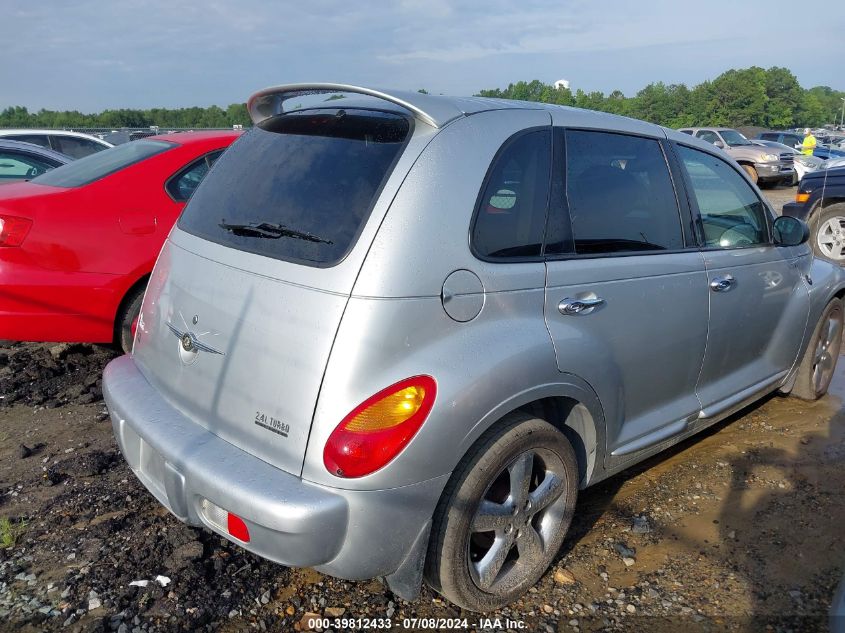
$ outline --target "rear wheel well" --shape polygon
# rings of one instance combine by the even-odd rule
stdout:
[[[596,456],[596,432],[593,418],[586,407],[576,399],[565,397],[547,397],[524,405],[518,409],[544,420],[553,425],[566,436],[574,450],[577,461],[580,481],[583,485],[595,467],[594,461]]]
[[[845,197],[833,197],[829,198],[826,198],[816,202],[809,211],[807,218],[808,218],[808,222],[816,217],[820,211],[833,205],[845,203]]]
[[[151,276],[151,273],[147,273],[137,280],[124,294],[115,312],[113,319],[113,323],[114,341],[119,341],[120,334],[119,329],[120,326],[119,321],[129,301],[131,301],[137,290],[146,286]]]

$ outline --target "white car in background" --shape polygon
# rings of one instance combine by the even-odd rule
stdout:
[[[837,158],[832,158],[824,161],[823,168],[826,169],[841,167],[845,166],[845,157],[841,157]]]
[[[90,135],[77,132],[62,130],[19,128],[21,129],[0,129],[0,138],[30,143],[56,151],[76,159],[113,147],[112,144]]]

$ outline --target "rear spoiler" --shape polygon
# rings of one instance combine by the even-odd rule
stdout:
[[[343,84],[325,83],[289,84],[267,88],[252,95],[247,102],[247,108],[253,123],[257,124],[268,118],[291,110],[284,107],[286,101],[307,95],[348,93],[365,95],[384,100],[399,106],[411,112],[415,118],[435,128],[441,128],[451,121],[465,115],[464,111],[447,99],[421,93],[397,91],[385,91]]]

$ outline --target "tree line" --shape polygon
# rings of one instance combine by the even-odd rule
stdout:
[[[193,107],[173,109],[161,108],[143,109],[112,109],[94,114],[84,114],[78,111],[58,111],[42,109],[36,112],[29,112],[26,107],[18,106],[8,107],[0,111],[0,127],[89,128],[103,128],[118,129],[123,127],[140,128],[155,126],[162,128],[230,128],[234,125],[248,126],[251,122],[245,104],[232,104],[224,109],[215,105],[208,107]]]
[[[675,128],[687,126],[756,126],[768,128],[813,127],[838,122],[845,93],[824,85],[803,89],[790,70],[778,67],[766,69],[754,66],[746,69],[731,69],[714,78],[689,88],[684,84],[651,83],[632,96],[627,96],[617,89],[607,94],[600,91],[588,92],[555,87],[537,80],[512,83],[505,89],[480,90],[478,96],[546,102],[620,114]],[[224,109],[218,106],[181,108],[125,109],[107,110],[92,115],[74,111],[40,110],[34,113],[19,105],[0,110],[0,127],[97,128],[145,127],[176,128],[249,126],[250,120],[245,104],[232,104]]]
[[[774,67],[767,69],[754,66],[746,69],[731,69],[714,78],[689,88],[684,84],[651,83],[629,98],[617,89],[606,95],[601,91],[587,92],[555,87],[536,80],[512,83],[505,89],[481,90],[478,96],[546,102],[624,115],[674,128],[693,126],[757,126],[767,128],[813,127],[839,122],[844,93],[823,85],[804,90],[793,73],[786,68]]]

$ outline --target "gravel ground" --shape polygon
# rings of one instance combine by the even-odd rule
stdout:
[[[396,629],[408,618],[464,618],[470,630],[499,630],[516,621],[529,631],[825,631],[832,593],[845,567],[845,362],[841,363],[830,395],[813,404],[773,396],[663,454],[581,493],[572,529],[553,567],[525,597],[506,609],[482,617],[450,606],[426,588],[413,604],[397,598],[380,581],[345,582],[307,570],[288,569],[257,558],[208,531],[185,526],[168,514],[136,480],[118,452],[100,393],[101,368],[116,354],[107,346],[0,343],[0,629],[27,631],[182,631],[307,630],[312,618],[389,618]],[[788,200],[794,189],[774,190]]]

